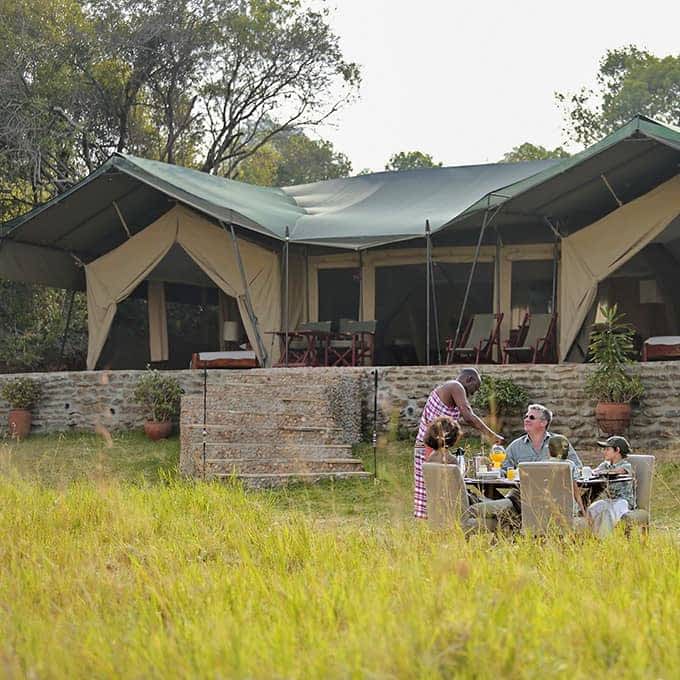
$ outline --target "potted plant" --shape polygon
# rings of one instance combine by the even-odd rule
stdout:
[[[9,430],[12,437],[19,439],[25,438],[30,433],[32,420],[31,410],[42,397],[42,388],[40,384],[28,377],[19,377],[7,381],[2,388],[2,396],[10,405],[10,410],[8,418]]]
[[[182,391],[178,380],[174,377],[160,372],[154,369],[149,369],[146,374],[137,382],[134,393],[134,400],[144,408],[146,420],[144,424],[144,430],[148,437],[155,441],[169,436],[172,430],[172,421],[178,416]]]
[[[504,420],[507,416],[518,417],[530,402],[530,397],[525,388],[519,385],[509,378],[495,378],[486,374],[482,379],[480,388],[473,397],[472,402],[473,408],[488,412],[487,423],[495,432],[502,432]]]
[[[631,416],[631,402],[636,401],[643,397],[645,390],[638,376],[629,375],[626,369],[633,362],[635,330],[631,325],[623,321],[625,315],[618,313],[617,305],[609,306],[603,305],[600,309],[604,321],[593,326],[589,347],[590,360],[596,365],[596,369],[588,378],[585,385],[586,393],[597,402],[595,412],[598,425],[602,431],[610,435],[624,434],[630,422]]]

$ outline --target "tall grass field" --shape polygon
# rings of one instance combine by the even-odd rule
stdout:
[[[555,537],[547,540],[434,531],[410,518],[410,449],[408,444],[388,443],[379,450],[379,480],[302,486],[275,491],[246,492],[235,482],[223,484],[184,481],[176,476],[178,441],[153,444],[131,434],[106,442],[91,435],[36,437],[20,444],[0,443],[0,677],[15,678],[520,678],[677,677],[680,667],[680,560],[677,497],[680,472],[675,464],[659,466],[653,506],[655,524],[648,536],[615,534],[606,540]],[[371,452],[359,449],[371,466]]]

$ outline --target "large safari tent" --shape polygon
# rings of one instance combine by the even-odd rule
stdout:
[[[118,154],[68,191],[2,227],[0,238],[0,277],[87,292],[89,342],[87,367],[135,368],[152,361],[168,367],[186,367],[191,352],[221,349],[223,320],[236,320],[264,366],[279,359],[279,345],[269,332],[315,320],[377,319],[376,363],[389,364],[438,362],[442,344],[472,313],[504,312],[503,339],[526,313],[558,312],[559,360],[583,361],[587,334],[600,302],[616,302],[643,337],[680,334],[680,314],[675,293],[680,282],[680,129],[639,116],[595,145],[568,159],[387,172],[281,188],[258,187],[159,162]],[[194,336],[167,320],[180,309],[178,318],[199,320]],[[132,304],[144,307],[144,328],[126,328],[138,318],[125,312]]]

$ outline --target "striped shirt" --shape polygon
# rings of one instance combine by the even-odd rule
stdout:
[[[419,518],[427,518],[427,499],[422,470],[422,465],[424,461],[425,448],[424,441],[429,424],[439,416],[448,416],[456,420],[461,416],[458,407],[451,407],[442,402],[436,387],[429,396],[423,410],[420,421],[414,449],[414,517]]]

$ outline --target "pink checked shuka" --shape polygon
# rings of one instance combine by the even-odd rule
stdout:
[[[457,420],[460,415],[459,409],[455,407],[450,407],[443,403],[435,388],[429,396],[423,410],[416,439],[414,451],[414,517],[419,518],[427,518],[427,501],[422,469],[425,450],[424,440],[428,426],[436,418],[442,416],[449,416]]]

